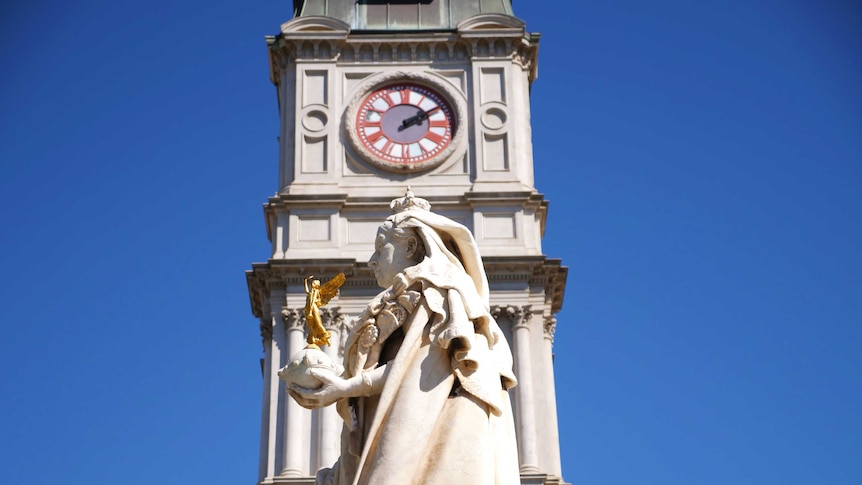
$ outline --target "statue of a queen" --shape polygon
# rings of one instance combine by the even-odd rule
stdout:
[[[318,485],[516,485],[520,483],[515,433],[508,390],[517,384],[512,371],[512,356],[505,338],[489,311],[489,286],[476,242],[467,227],[430,211],[430,204],[408,190],[405,196],[390,203],[394,213],[378,228],[374,252],[368,264],[383,291],[371,300],[351,331],[346,344],[343,375],[315,369],[308,370],[324,384],[314,391],[291,384],[288,392],[302,406],[314,409],[335,403],[344,423],[340,458],[333,468],[318,471]]]

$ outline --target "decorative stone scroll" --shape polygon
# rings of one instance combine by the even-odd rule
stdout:
[[[532,305],[517,306],[511,305],[503,306],[495,305],[491,307],[491,313],[494,318],[498,319],[503,316],[507,317],[511,322],[514,328],[524,327],[529,325],[529,322],[533,314],[531,309]]]
[[[284,318],[285,328],[289,330],[295,328],[303,326],[303,314],[301,309],[292,309],[286,306],[282,310],[282,314]]]
[[[544,337],[549,340],[553,343],[556,327],[557,320],[555,316],[546,317],[543,327],[544,329]]]
[[[260,329],[262,341],[265,345],[266,341],[273,339],[272,338],[272,323],[270,319],[261,318]]]
[[[321,310],[321,318],[322,318],[324,327],[328,330],[337,331],[341,331],[344,325],[345,317],[340,311],[340,307],[334,307],[332,308],[326,308]]]
[[[334,307],[330,308],[321,308],[321,319],[324,327],[328,330],[334,330],[339,331],[341,322],[344,320],[344,316],[340,312],[340,307]]]

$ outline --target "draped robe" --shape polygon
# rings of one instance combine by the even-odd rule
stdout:
[[[349,336],[345,354],[345,378],[384,365],[388,367],[381,394],[366,397],[342,399],[336,405],[345,422],[340,459],[334,467],[318,472],[318,485],[516,485],[520,483],[514,424],[507,390],[517,384],[512,371],[512,357],[504,336],[488,311],[487,299],[479,296],[473,281],[461,266],[457,268],[436,258],[430,258],[398,275],[407,291],[397,294],[391,287],[374,298]]]

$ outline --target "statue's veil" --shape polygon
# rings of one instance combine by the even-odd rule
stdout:
[[[394,200],[390,206],[397,212],[387,219],[397,228],[414,228],[425,245],[426,253],[426,267],[431,266],[436,274],[452,277],[452,273],[465,274],[470,277],[475,294],[480,298],[487,310],[490,304],[490,291],[483,263],[475,240],[471,232],[463,225],[444,216],[430,212],[430,204],[423,199],[414,197],[409,188],[404,198]],[[458,270],[453,272],[451,266]]]

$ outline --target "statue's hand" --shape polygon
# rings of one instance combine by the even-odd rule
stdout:
[[[327,406],[343,398],[348,396],[351,386],[351,382],[338,376],[333,373],[309,368],[308,373],[322,382],[322,386],[316,389],[310,389],[299,386],[295,384],[290,385],[288,392],[296,401],[301,406],[308,409],[315,409]]]

